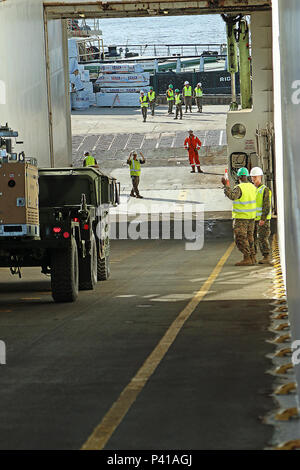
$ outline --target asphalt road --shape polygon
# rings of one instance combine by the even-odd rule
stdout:
[[[55,304],[50,296],[50,281],[34,269],[26,269],[22,280],[12,278],[6,270],[0,270],[0,337],[7,345],[7,364],[0,366],[0,449],[80,449],[116,401],[144,363],[171,325],[203,285],[232,242],[228,240],[208,240],[201,251],[185,251],[183,242],[174,240],[116,241],[112,243],[112,274],[110,280],[99,284],[94,292],[81,292],[76,304]],[[270,441],[273,430],[262,422],[263,418],[274,406],[270,394],[273,378],[265,373],[270,364],[266,356],[273,348],[265,341],[271,337],[268,331],[270,307],[271,268],[261,267],[237,268],[233,265],[240,257],[235,249],[204,297],[197,303],[169,349],[105,443],[105,449],[263,449]]]

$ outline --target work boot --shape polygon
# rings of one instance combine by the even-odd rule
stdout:
[[[192,168],[191,173],[195,173],[195,169],[193,169]]]
[[[250,256],[246,257],[245,255],[244,258],[241,262],[236,263],[235,266],[253,266],[253,262]]]
[[[132,191],[130,194],[131,197],[136,197],[134,193]]]
[[[197,166],[198,173],[204,173],[204,171],[200,169],[202,168],[198,167]]]
[[[136,197],[140,199],[143,199],[143,195],[142,197],[139,193]]]
[[[174,120],[177,120],[179,118],[175,117]]]
[[[269,255],[264,255],[264,258],[258,262],[260,263],[258,264],[262,264],[271,265],[272,263]]]

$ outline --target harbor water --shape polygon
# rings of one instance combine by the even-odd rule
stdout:
[[[107,45],[113,44],[117,45],[122,44],[130,46],[130,44],[191,44],[200,43],[204,44],[215,43],[226,43],[226,35],[225,24],[220,15],[200,15],[198,16],[162,17],[105,19],[101,20],[100,25],[103,35],[104,44]]]

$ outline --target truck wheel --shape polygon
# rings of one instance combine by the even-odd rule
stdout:
[[[110,274],[110,269],[109,256],[105,256],[102,260],[98,254],[97,265],[97,277],[98,281],[105,280],[106,280],[109,278]]]
[[[55,302],[74,302],[78,296],[79,280],[78,257],[77,245],[75,240],[72,236],[71,242],[64,251],[52,251],[51,270],[51,282],[52,296]]]
[[[94,236],[92,236],[91,241],[91,248],[90,253],[83,259],[82,257],[79,261],[79,290],[92,290],[95,288],[97,281],[97,248],[96,241]]]

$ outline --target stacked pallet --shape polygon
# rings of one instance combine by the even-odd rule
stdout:
[[[140,91],[143,90],[146,92],[149,90],[150,78],[149,72],[145,72],[142,66],[138,64],[102,64],[100,67],[100,74],[96,82],[100,87],[100,92],[96,93],[96,105],[100,107],[134,107],[139,106]]]
[[[88,109],[92,104],[96,104],[96,97],[93,91],[93,84],[90,80],[90,74],[88,70],[85,70],[84,66],[78,63],[78,54],[77,47],[75,39],[69,39],[68,42],[69,66],[70,82],[71,109],[77,110],[81,110]]]

